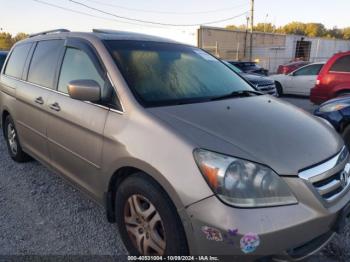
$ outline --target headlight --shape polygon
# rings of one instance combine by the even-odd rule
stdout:
[[[294,204],[298,202],[287,185],[274,171],[267,167],[256,163],[204,150],[197,148],[194,152],[194,156],[201,172],[216,195],[223,201],[231,205],[241,207],[261,207],[283,205]]]
[[[320,107],[319,111],[322,112],[331,112],[340,110],[346,107],[350,106],[350,104],[346,103],[338,103],[334,104],[327,104],[323,106]]]

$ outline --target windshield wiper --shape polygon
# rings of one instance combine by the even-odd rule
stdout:
[[[263,95],[263,93],[257,91],[249,90],[241,90],[237,91],[234,91],[231,93],[224,95],[212,98],[211,97],[211,101],[220,100],[228,98],[243,97],[247,97],[257,95]]]

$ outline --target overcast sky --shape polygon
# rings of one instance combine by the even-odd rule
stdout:
[[[195,45],[196,41],[196,26],[185,27],[158,26],[149,24],[125,23],[130,21],[103,14],[73,3],[69,0],[38,0],[40,1],[85,13],[80,14],[39,3],[34,0],[0,0],[0,28],[13,34],[20,32],[31,33],[56,28],[66,28],[71,30],[88,31],[94,28],[105,28],[134,31],[159,35]],[[212,24],[210,26],[224,26],[228,24],[244,24],[246,19],[245,12],[249,10],[249,0],[218,0],[214,1],[198,0],[178,0],[174,1],[160,0],[74,0],[98,9],[121,16],[143,20],[171,24],[198,24],[239,16],[228,21]],[[319,22],[324,24],[328,27],[345,27],[350,26],[349,12],[350,8],[350,0],[255,0],[256,22],[270,22],[281,26],[291,21],[312,22]],[[98,16],[98,18],[86,15],[88,14]]]

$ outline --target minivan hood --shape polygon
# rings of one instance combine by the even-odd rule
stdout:
[[[178,133],[188,139],[198,147],[261,163],[267,165],[282,175],[297,175],[300,170],[328,159],[340,151],[343,146],[343,142],[339,135],[330,127],[307,112],[277,98],[270,96],[265,95],[253,97],[236,98],[218,101],[163,107],[149,108],[149,112],[167,123]]]

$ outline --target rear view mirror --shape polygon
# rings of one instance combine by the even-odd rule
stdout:
[[[100,101],[101,97],[101,88],[99,84],[96,81],[92,80],[72,80],[74,81],[70,81],[67,88],[68,88],[68,93],[71,98],[78,100],[94,102]]]

